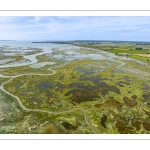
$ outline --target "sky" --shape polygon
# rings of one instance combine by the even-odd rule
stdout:
[[[103,40],[136,41],[150,41],[150,16],[0,16],[0,40],[32,40],[36,41],[55,40]]]

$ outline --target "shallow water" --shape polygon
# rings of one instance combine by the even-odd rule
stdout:
[[[54,62],[42,62],[34,64],[33,64],[28,67],[33,68],[40,68],[45,66],[46,65],[52,65],[56,63]]]
[[[15,60],[16,59],[4,59],[0,60],[0,65],[3,64],[4,64],[10,61]]]
[[[21,66],[30,65],[38,62],[38,60],[36,59],[36,55],[37,56],[49,53],[50,55],[51,53],[53,48],[56,48],[62,51],[67,49],[71,49],[71,48],[75,49],[79,48],[77,46],[73,46],[68,44],[62,44],[64,45],[60,44],[48,43],[33,43],[30,41],[0,41],[0,47],[2,47],[4,48],[3,53],[8,56],[14,56],[18,54],[19,53],[24,56],[23,58],[28,60],[30,61],[26,62],[13,63],[5,65],[1,65],[0,68],[17,67]],[[25,55],[24,57],[25,52],[31,51],[30,50],[30,48],[34,49],[35,48],[42,49],[43,52],[38,53],[30,55]],[[6,52],[5,54],[5,51],[8,51],[10,49],[15,49],[15,52],[11,51],[11,53]],[[63,56],[61,55],[56,55],[56,59],[57,57],[59,58]],[[26,50],[24,49],[28,49],[28,51]]]

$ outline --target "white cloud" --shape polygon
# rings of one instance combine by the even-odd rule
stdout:
[[[41,16],[28,16],[20,17],[14,16],[12,17],[0,17],[0,39],[3,39],[4,37],[9,39],[10,37],[14,39],[18,39],[23,38],[27,40],[28,38],[33,39],[40,39],[40,40],[44,39],[51,40],[55,39],[68,40],[73,39],[71,40],[80,39],[86,39],[88,34],[88,38],[98,39],[102,40],[105,36],[105,39],[111,38],[112,40],[116,38],[117,37],[122,37],[122,41],[123,40],[127,40],[123,38],[125,34],[127,39],[127,37],[132,37],[134,41],[134,39],[133,35],[136,36],[138,35],[140,40],[144,39],[144,36],[149,37],[150,23],[150,17],[87,17],[73,17],[69,16],[63,17],[59,16],[55,17]]]

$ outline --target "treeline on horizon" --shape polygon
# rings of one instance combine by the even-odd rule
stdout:
[[[115,43],[113,44],[118,43],[127,43],[139,45],[150,45],[150,42],[136,41],[118,41],[104,40],[76,40],[72,41],[45,41],[31,42],[34,43],[53,43],[64,44],[68,44],[79,43],[77,42],[82,43],[96,44],[105,43]]]

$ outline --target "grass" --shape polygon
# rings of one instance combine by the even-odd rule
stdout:
[[[143,61],[150,62],[150,57],[146,57],[133,55],[130,55],[130,57],[135,59]]]
[[[150,59],[146,57],[136,56],[133,54],[149,54],[150,52],[150,45],[141,45],[133,43],[123,43],[107,42],[93,43],[85,42],[81,43],[83,42],[74,42],[73,45],[81,46],[84,47],[93,48],[99,50],[103,50],[117,55],[130,57],[136,59],[143,61],[150,61]],[[121,54],[122,53],[124,54]]]
[[[119,48],[115,48],[111,50],[105,50],[107,51],[115,54],[120,53],[134,54],[146,54],[150,52],[147,50],[135,50],[125,49],[121,48],[123,49]]]
[[[47,76],[43,78],[43,76],[25,76],[19,77],[11,81],[7,84],[5,86],[6,89],[20,98],[22,102],[27,108],[34,109],[39,108],[37,109],[48,110],[54,112],[64,112],[64,110],[73,110],[74,108],[78,108],[87,109],[86,113],[86,117],[88,122],[97,133],[137,133],[141,132],[141,131],[133,129],[137,126],[129,123],[134,118],[133,114],[139,113],[138,118],[135,118],[136,121],[140,120],[144,124],[149,124],[149,120],[143,110],[139,110],[141,106],[148,111],[150,110],[143,104],[142,100],[143,100],[142,96],[143,92],[140,87],[141,87],[142,80],[139,80],[135,77],[130,74],[126,73],[121,74],[115,69],[118,63],[114,63],[113,67],[107,66],[105,69],[106,72],[102,72],[100,71],[87,74],[83,72],[79,72],[78,68],[82,67],[86,71],[94,68],[94,65],[97,66],[97,61],[87,60],[83,60],[71,62],[62,67],[56,68],[56,74],[51,76]],[[75,126],[79,125],[76,131],[71,130],[67,130],[67,133],[92,133],[92,131],[86,122],[84,116],[83,112],[79,110],[76,110],[69,113],[63,113],[52,118],[53,117],[48,116],[44,119],[40,118],[41,122],[43,123],[47,120],[51,119],[51,121],[55,123],[62,129],[66,130],[59,122],[67,122]],[[94,90],[93,93],[99,90],[99,96],[95,99],[90,101],[86,101],[79,103],[69,103],[72,101],[73,95],[65,96],[66,93],[74,89],[79,90],[84,90],[84,87],[90,94],[91,90],[85,87],[97,87],[97,90]],[[105,87],[98,88],[98,84],[93,79],[96,77],[101,76],[102,77],[101,82],[105,83],[112,87],[116,86],[119,90],[120,94],[110,91],[106,93],[101,93]],[[52,88],[41,91],[37,88],[37,85],[42,82],[50,82],[53,86]],[[22,121],[16,125],[19,129],[19,124],[23,125],[27,124],[33,127],[32,122],[34,120],[26,117],[26,119],[20,120]],[[30,100],[30,96],[41,99],[43,103],[34,103]],[[129,101],[133,101],[132,96],[137,95],[137,105],[132,106]],[[23,132],[28,133],[29,128],[24,126],[24,128],[20,128],[18,132]],[[63,91],[58,91],[57,84],[58,83],[64,86]],[[123,99],[125,95],[129,100],[127,106]],[[126,76],[132,81],[127,84],[125,77]],[[111,70],[115,71],[113,79],[111,76],[112,75]],[[143,128],[142,132],[150,133]],[[105,121],[103,121],[104,115],[107,116]],[[60,76],[65,76],[61,81]],[[82,96],[78,92],[76,96]],[[72,84],[73,82],[75,86],[68,86]],[[35,122],[37,119],[35,119],[32,114],[32,119],[33,117]],[[85,80],[81,80],[81,75]],[[26,93],[22,96],[21,92]],[[100,61],[100,64],[103,64],[103,61]],[[50,100],[52,102],[50,106],[49,104]],[[24,84],[19,84],[20,81]],[[73,75],[75,78],[71,79]],[[95,107],[96,104],[99,107]],[[145,118],[145,121],[142,119]],[[35,127],[38,129],[38,126]],[[103,78],[107,78],[103,80]],[[81,87],[78,85],[82,85]],[[52,93],[52,95],[48,94]],[[93,65],[86,65],[91,64]],[[114,123],[117,122],[117,124]]]

